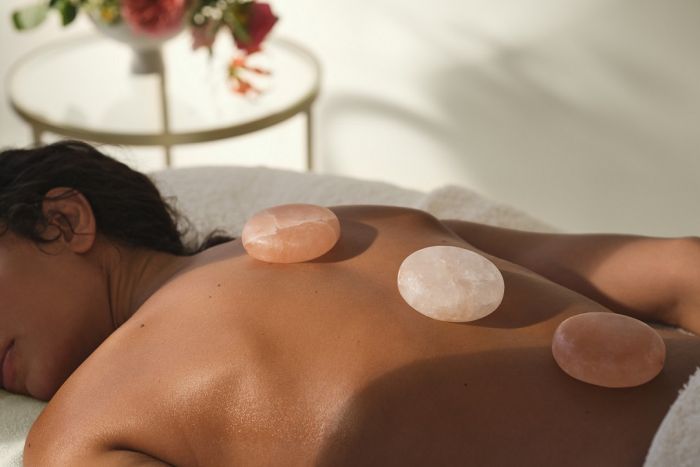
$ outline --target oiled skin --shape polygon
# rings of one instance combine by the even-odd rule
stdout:
[[[295,465],[350,466],[470,465],[487,466],[637,466],[642,464],[653,436],[681,387],[700,361],[700,338],[660,329],[667,345],[667,365],[658,377],[641,387],[626,389],[600,388],[571,379],[556,366],[549,349],[556,325],[575,313],[607,310],[591,300],[516,265],[485,254],[500,268],[505,280],[505,298],[498,310],[484,319],[464,324],[437,322],[414,311],[400,298],[395,281],[399,266],[407,255],[429,245],[453,245],[477,251],[434,218],[420,212],[393,207],[333,207],[341,222],[342,239],[328,255],[309,263],[282,265],[262,263],[247,256],[238,240],[213,248],[201,257],[201,262],[164,286],[84,363],[59,390],[39,419],[42,431],[60,430],[67,446],[95,449],[132,449],[177,466],[229,466]]]

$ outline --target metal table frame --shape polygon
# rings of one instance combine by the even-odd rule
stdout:
[[[309,60],[314,69],[314,80],[309,91],[287,108],[260,118],[232,125],[207,130],[186,132],[172,132],[170,128],[167,89],[167,75],[162,56],[160,54],[158,71],[160,111],[163,129],[162,133],[122,133],[95,131],[75,126],[50,121],[23,108],[16,101],[7,88],[6,92],[12,108],[32,129],[34,144],[41,145],[43,133],[48,132],[71,138],[112,145],[163,146],[165,151],[165,160],[167,168],[171,166],[171,149],[174,145],[206,142],[235,137],[267,128],[287,120],[301,112],[306,116],[307,170],[314,171],[313,134],[313,120],[312,107],[320,91],[321,66],[317,58],[303,47],[287,39],[271,38],[275,43],[292,50]],[[87,37],[78,36],[73,38],[39,47],[15,63],[8,72],[7,87],[12,82],[16,71],[37,53],[44,52],[48,49],[62,47],[69,41],[83,42]]]

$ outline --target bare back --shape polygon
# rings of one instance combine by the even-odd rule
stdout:
[[[613,465],[641,465],[655,431],[689,375],[700,362],[700,338],[661,329],[668,350],[665,370],[649,384],[629,389],[605,389],[579,382],[560,371],[551,356],[551,337],[558,324],[570,315],[603,309],[598,304],[517,265],[487,255],[502,271],[507,291],[499,309],[485,319],[463,324],[438,322],[418,314],[401,299],[395,283],[399,264],[412,252],[430,245],[452,245],[478,251],[429,215],[410,209],[359,206],[334,208],[341,221],[342,239],[330,253],[313,262],[286,265],[261,263],[247,256],[238,240],[208,250],[197,265],[173,279],[93,353],[56,394],[41,417],[55,421],[70,420],[69,442],[96,449],[132,449],[174,465]]]

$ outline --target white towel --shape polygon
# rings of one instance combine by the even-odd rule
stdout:
[[[496,202],[465,187],[450,185],[432,191],[418,203],[418,208],[426,211],[441,219],[451,219],[468,220],[500,227],[543,232],[558,232],[559,230],[548,224],[508,205]]]
[[[700,467],[700,368],[698,368],[681,390],[678,397],[670,409],[654,437],[645,462],[644,467]]]
[[[0,390],[0,412],[1,416],[0,429],[0,465],[5,466],[22,466],[22,454],[25,440],[30,428],[32,424],[44,407],[45,403],[26,397],[16,395]]]

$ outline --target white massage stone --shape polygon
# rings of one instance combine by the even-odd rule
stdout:
[[[336,215],[325,207],[308,204],[288,204],[268,208],[253,215],[246,223],[242,232],[242,244],[249,255],[259,260],[272,263],[294,263],[308,261],[319,257],[331,250],[340,238],[340,224]]]
[[[451,246],[431,246],[417,251],[408,256],[401,264],[398,275],[398,288],[401,295],[408,304],[422,314],[437,320],[455,322],[473,321],[485,317],[497,309],[504,297],[504,280],[498,268],[486,258],[467,249]]]

